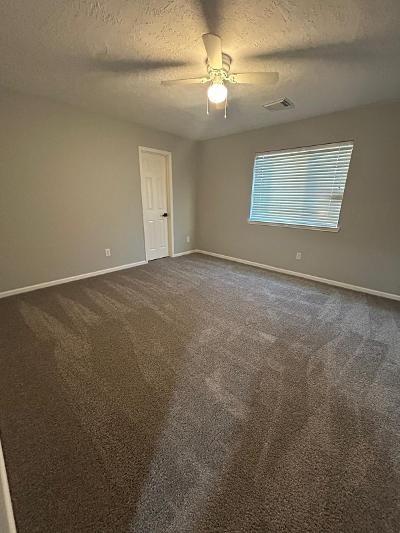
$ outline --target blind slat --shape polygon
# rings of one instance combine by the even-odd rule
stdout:
[[[346,181],[354,143],[342,143],[260,154],[256,155],[253,173],[253,183],[250,214],[250,221],[329,228],[337,228]]]

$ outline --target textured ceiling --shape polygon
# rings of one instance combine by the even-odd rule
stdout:
[[[22,91],[46,96],[185,136],[202,139],[311,116],[373,102],[400,98],[400,0],[85,0],[0,0],[0,84]],[[238,86],[231,88],[228,118],[217,112],[207,117],[205,107],[205,86],[160,87],[161,79],[201,76],[205,73],[205,55],[201,35],[209,31],[219,33],[223,40],[223,50],[233,57],[232,71],[277,70],[281,76],[276,87]],[[295,109],[274,113],[266,112],[260,104],[287,95],[295,104]]]

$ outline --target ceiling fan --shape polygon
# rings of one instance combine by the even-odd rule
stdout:
[[[222,52],[222,44],[221,39],[218,35],[211,33],[205,33],[202,37],[207,55],[207,75],[203,77],[161,81],[162,85],[208,84],[207,95],[207,114],[209,114],[209,102],[216,104],[225,104],[225,119],[226,115],[228,89],[226,84],[256,84],[261,83],[270,85],[276,83],[279,78],[279,74],[275,72],[230,73],[231,57]]]

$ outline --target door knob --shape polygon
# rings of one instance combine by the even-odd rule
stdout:
[[[168,213],[164,213],[163,212],[162,217],[168,217]]]

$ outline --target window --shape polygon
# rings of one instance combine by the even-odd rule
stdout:
[[[339,218],[353,146],[353,142],[345,142],[336,144],[332,144],[257,154],[254,162],[253,181],[249,222],[305,227],[335,231],[339,229]]]

